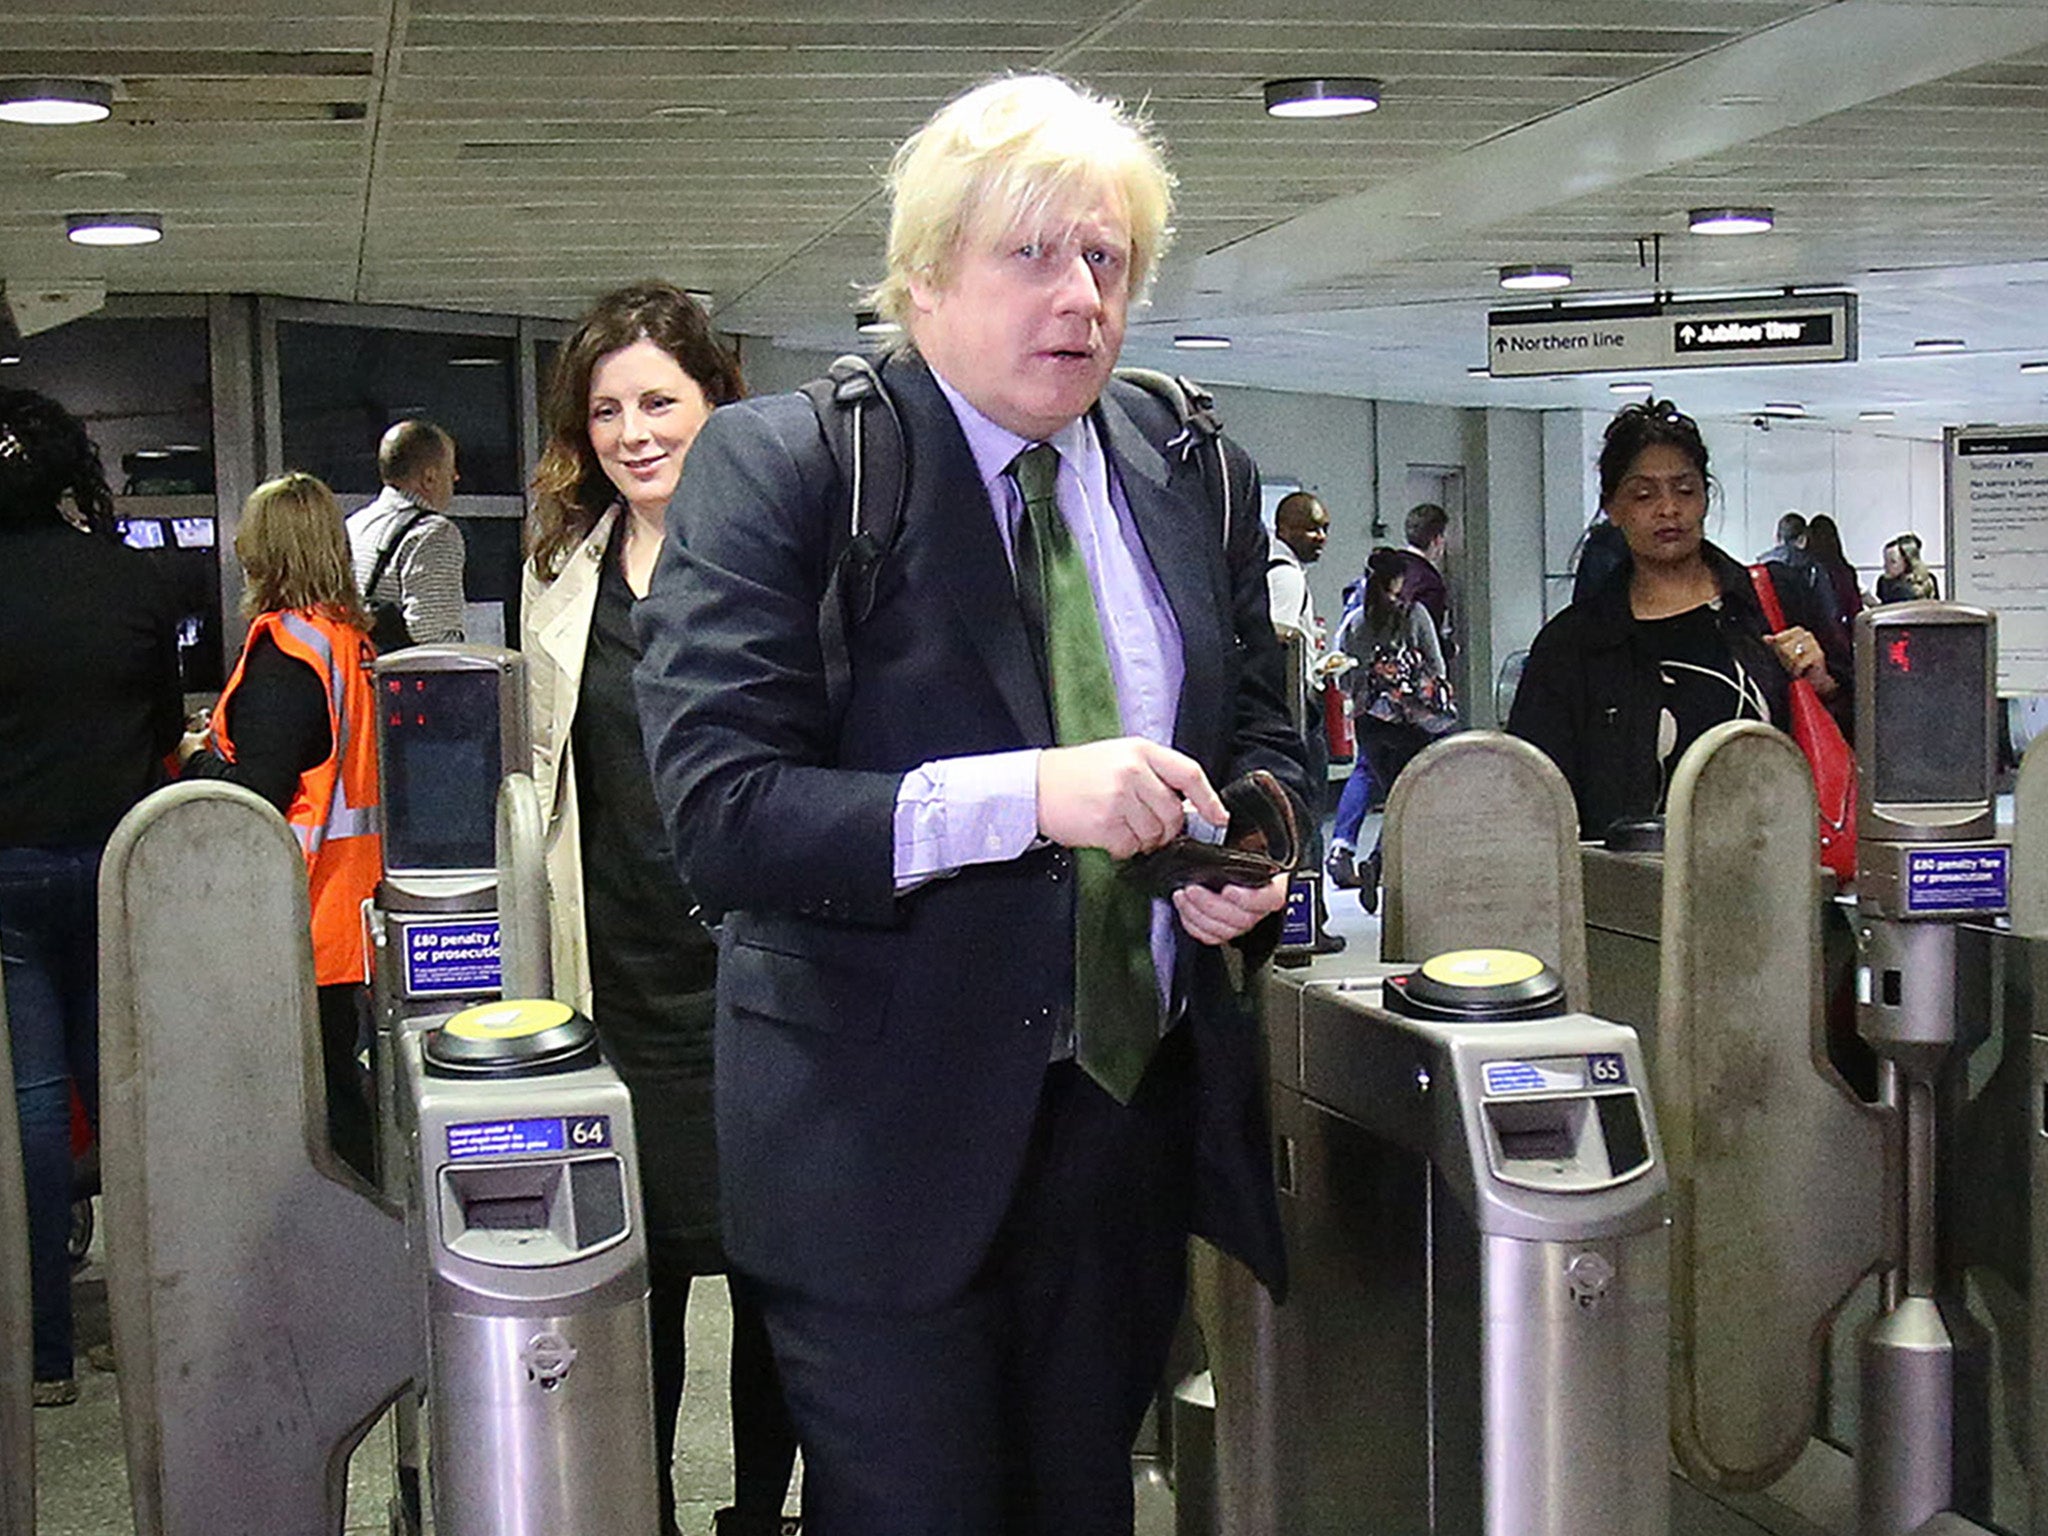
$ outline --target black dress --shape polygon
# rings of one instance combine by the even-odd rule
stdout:
[[[589,944],[594,1019],[605,1055],[626,1083],[632,1097],[649,1239],[669,1249],[686,1244],[693,1272],[715,1272],[721,1268],[712,1105],[715,940],[693,913],[694,901],[679,879],[654,803],[630,677],[639,655],[632,624],[633,596],[620,566],[623,539],[614,539],[603,561],[572,734],[582,845],[585,923]]]

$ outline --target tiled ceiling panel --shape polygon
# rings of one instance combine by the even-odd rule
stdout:
[[[1709,151],[1632,170],[1625,140],[1596,184],[1501,214],[1483,205],[1419,213],[1372,262],[1236,310],[1248,346],[1225,366],[1251,381],[1320,386],[1479,399],[1463,372],[1502,262],[1570,260],[1586,293],[1848,282],[1897,268],[1998,269],[2048,257],[2048,47],[2016,44],[1933,79],[1878,86],[1850,108],[1792,123],[1767,68],[1716,71],[1755,39],[1822,20],[1849,38],[1904,14],[1941,14],[1965,31],[2030,8],[1913,0],[1342,0],[1041,0],[1018,13],[979,13],[937,0],[563,0],[341,0],[310,15],[282,0],[172,0],[119,10],[100,0],[20,0],[0,38],[0,75],[90,75],[116,84],[114,119],[72,131],[0,127],[0,278],[101,278],[118,291],[238,291],[566,316],[609,283],[654,272],[716,294],[724,324],[810,346],[838,346],[858,284],[878,274],[883,216],[878,180],[895,145],[949,94],[998,70],[1056,68],[1146,106],[1168,142],[1181,186],[1175,271],[1338,202],[1411,190],[1628,93],[1701,83],[1736,129]],[[1385,82],[1382,111],[1342,123],[1281,123],[1259,110],[1262,80],[1301,73],[1366,74]],[[82,251],[62,238],[66,211],[143,207],[163,213],[167,238],[147,251]],[[1459,316],[1390,373],[1358,354],[1357,332],[1402,307]],[[1683,234],[1684,208],[1706,202],[1769,203],[1780,228],[1764,240],[1707,242]],[[1202,318],[1184,285],[1174,321]],[[1346,355],[1332,368],[1326,339],[1342,335]]]

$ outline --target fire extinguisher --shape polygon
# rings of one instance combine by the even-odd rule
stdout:
[[[1345,693],[1335,678],[1327,678],[1322,684],[1324,726],[1331,762],[1352,761],[1356,752],[1355,733]]]

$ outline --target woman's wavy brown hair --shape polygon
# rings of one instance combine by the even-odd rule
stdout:
[[[698,384],[713,407],[739,399],[745,392],[737,357],[716,338],[704,309],[683,290],[661,280],[646,280],[613,291],[597,299],[556,357],[542,409],[548,441],[531,483],[535,496],[530,552],[534,572],[544,580],[554,580],[567,556],[582,540],[618,495],[591,448],[588,429],[590,379],[599,361],[612,352],[646,338],[662,348]]]
[[[275,611],[314,609],[333,620],[368,631],[371,622],[357,589],[343,513],[331,490],[319,478],[295,470],[261,485],[245,501],[233,548],[247,578],[241,606],[248,617]]]

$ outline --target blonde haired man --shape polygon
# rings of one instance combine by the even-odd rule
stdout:
[[[1236,1000],[1221,951],[1279,909],[1281,884],[1149,898],[1118,876],[1116,863],[1180,835],[1188,813],[1225,820],[1215,787],[1257,766],[1304,783],[1267,607],[1256,479],[1242,455],[1227,540],[1192,464],[1162,451],[1179,424],[1146,392],[1111,381],[1129,306],[1163,247],[1172,183],[1148,134],[1116,105],[1047,76],[986,84],[946,105],[897,155],[884,308],[903,319],[908,339],[884,371],[904,425],[909,498],[869,615],[850,632],[851,690],[842,715],[828,710],[817,630],[823,577],[845,532],[845,494],[809,403],[784,395],[719,410],[693,446],[640,626],[646,654],[637,678],[658,803],[698,899],[728,913],[718,989],[718,1126],[727,1252],[761,1298],[805,1456],[804,1519],[810,1536],[1091,1536],[1132,1530],[1131,1448],[1181,1306],[1187,1233],[1210,1234],[1277,1284],[1281,1262],[1254,1027]]]

